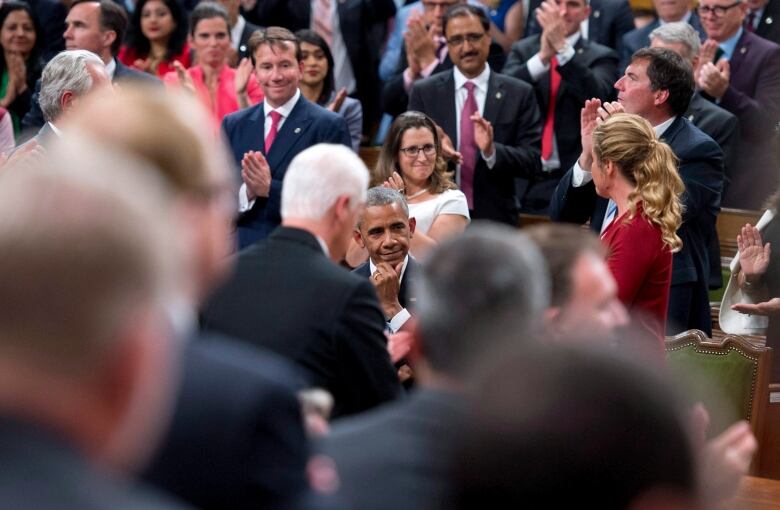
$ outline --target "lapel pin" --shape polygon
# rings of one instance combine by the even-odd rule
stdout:
[[[766,24],[772,24],[773,22],[773,21],[772,17],[767,17],[765,21]]]
[[[741,54],[745,54],[747,50],[744,46],[740,48],[740,52]]]
[[[599,18],[600,16],[600,12],[599,10],[595,10],[593,13],[593,17],[595,18]]]
[[[694,118],[694,115],[689,115],[688,118],[689,121],[692,122],[693,122]]]
[[[502,93],[497,91],[495,95],[496,99],[501,99],[502,97]]]
[[[584,52],[583,48],[579,48],[577,51],[577,54],[582,54]]]
[[[239,48],[240,51],[242,52],[246,52],[247,48],[246,45],[241,45]]]
[[[301,128],[300,127],[296,127],[294,130],[295,135],[296,134],[299,134],[301,132]]]

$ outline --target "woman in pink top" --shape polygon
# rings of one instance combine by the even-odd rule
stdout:
[[[187,44],[187,21],[185,12],[179,0],[138,0],[130,24],[125,43],[119,52],[118,59],[126,65],[162,78],[169,72],[174,71],[173,62],[178,61],[186,68],[190,66],[190,50]]]
[[[197,5],[191,14],[190,25],[190,45],[196,52],[198,65],[186,69],[178,62],[173,63],[177,71],[168,73],[163,80],[168,85],[179,85],[194,92],[211,114],[218,128],[224,116],[240,109],[239,92],[247,94],[249,104],[255,104],[263,100],[262,90],[254,79],[251,62],[244,58],[237,70],[226,65],[230,46],[230,32],[227,11],[219,4],[212,2],[204,2]]]

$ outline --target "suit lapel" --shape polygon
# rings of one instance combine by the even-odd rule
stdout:
[[[305,98],[301,95],[298,101],[278,132],[270,151],[266,156],[266,158],[272,171],[278,168],[283,168],[281,164],[290,150],[303,138],[305,133],[311,122],[309,111],[310,106]]]
[[[499,115],[506,93],[504,90],[503,83],[498,80],[495,72],[491,70],[489,78],[484,110],[483,113],[483,117],[490,122],[495,122]]]
[[[454,143],[457,143],[458,137],[458,126],[456,126],[456,106],[454,84],[454,77],[453,70],[442,76],[439,86],[444,89],[441,92],[443,100],[435,101],[436,108],[441,109],[436,117],[442,120],[441,126]]]
[[[735,80],[733,79],[740,76],[739,70],[742,66],[743,62],[748,60],[749,58],[751,43],[748,30],[744,30],[743,33],[734,49],[734,51],[729,62],[730,66],[730,73],[732,77],[732,84]],[[738,77],[736,81],[739,81]]]

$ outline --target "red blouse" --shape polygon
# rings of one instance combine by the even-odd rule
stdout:
[[[161,61],[157,68],[156,76],[162,79],[167,73],[175,71],[173,64],[174,60],[180,62],[185,68],[189,68],[191,66],[190,49],[186,42],[183,49],[179,55],[174,56],[171,60]],[[138,56],[134,50],[124,45],[120,50],[120,51],[117,57],[120,62],[129,67],[136,69],[134,65],[137,59],[143,59]]]
[[[641,204],[638,204],[634,218],[626,222],[627,212],[614,220],[602,234],[601,239],[608,249],[607,263],[617,283],[619,299],[625,304],[631,314],[633,321],[658,339],[660,349],[663,353],[664,339],[672,271],[672,253],[668,246],[664,244],[660,228],[650,222],[642,213]]]

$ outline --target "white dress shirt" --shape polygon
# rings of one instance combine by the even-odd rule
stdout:
[[[273,108],[264,98],[263,106],[265,123],[264,121],[263,144],[270,131],[272,123],[270,112],[277,111],[282,115],[277,126],[277,133],[280,131],[284,123],[296,105],[301,95],[300,91],[298,88],[293,97],[278,108]],[[242,183],[239,190],[239,212],[243,213],[251,209],[255,203],[255,199],[251,200],[248,199],[246,183]]]
[[[411,316],[406,308],[402,308],[398,313],[387,322],[388,326],[392,333],[396,333],[406,322]],[[409,259],[408,253],[404,259],[403,265],[399,279],[399,289],[405,273]],[[369,268],[370,276],[374,274],[376,270],[376,266],[369,257]]]
[[[457,137],[456,143],[458,148],[460,147],[460,119],[462,110],[468,95],[468,91],[464,86],[467,81],[474,83],[474,96],[479,114],[484,116],[484,111],[487,94],[488,84],[490,73],[490,67],[486,62],[484,71],[474,78],[469,79],[462,74],[457,67],[453,68],[455,88],[455,103],[456,123],[455,125]],[[496,151],[489,158],[481,151],[479,152],[490,170],[495,165],[496,157]],[[460,165],[457,166],[457,177],[459,182]]]
[[[238,50],[241,39],[244,29],[246,25],[246,20],[239,14],[236,24],[231,28],[231,45],[234,49]]]
[[[334,72],[335,90],[338,91],[345,87],[348,93],[353,93],[356,88],[356,81],[340,25],[337,6],[339,2],[336,0],[331,0],[331,20],[332,40],[330,45],[330,49],[334,60]],[[314,4],[319,0],[311,0],[311,29],[314,30],[314,15],[315,9]]]

